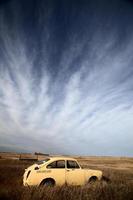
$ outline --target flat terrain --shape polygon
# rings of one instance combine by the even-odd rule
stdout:
[[[27,188],[23,187],[22,182],[23,173],[25,168],[35,162],[31,160],[31,158],[35,159],[36,155],[24,154],[20,157],[27,158],[27,160],[19,160],[20,155],[13,153],[0,153],[0,200],[60,200],[82,200],[80,199],[91,200],[133,200],[133,158],[107,157],[76,157],[79,162],[83,168],[101,169],[105,176],[109,177],[111,181],[108,183],[104,182],[100,182],[93,184],[89,184],[83,187],[68,187],[68,186],[48,188]],[[46,156],[38,156],[39,161]]]

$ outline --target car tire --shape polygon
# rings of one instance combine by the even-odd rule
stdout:
[[[54,180],[50,179],[49,179],[42,181],[43,182],[39,185],[42,186],[49,187],[53,187],[55,184]]]
[[[92,184],[92,183],[96,183],[98,180],[99,179],[95,176],[94,176],[90,177],[90,178],[88,182]]]

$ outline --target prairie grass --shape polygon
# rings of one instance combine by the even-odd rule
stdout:
[[[26,162],[15,160],[7,160],[1,159],[0,162],[0,200],[133,200],[133,179],[132,162],[128,170],[124,170],[117,168],[118,169],[112,168],[101,168],[106,176],[108,176],[111,180],[111,182],[107,183],[103,181],[102,182],[98,182],[94,184],[90,184],[81,187],[77,186],[50,187],[52,188],[46,187],[41,188],[33,187],[24,187],[22,184],[22,180],[24,169],[28,166],[32,164],[32,162]],[[85,159],[84,163],[86,167],[94,163],[90,158],[89,162]],[[97,168],[98,164],[95,164],[94,168]],[[111,164],[116,162],[110,161]],[[82,161],[81,164],[82,166]]]

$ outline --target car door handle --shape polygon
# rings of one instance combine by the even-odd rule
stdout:
[[[76,169],[67,169],[68,173],[70,171],[74,171]]]

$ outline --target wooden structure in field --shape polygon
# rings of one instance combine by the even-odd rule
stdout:
[[[20,154],[19,160],[22,161],[38,161],[38,155],[28,154]]]

